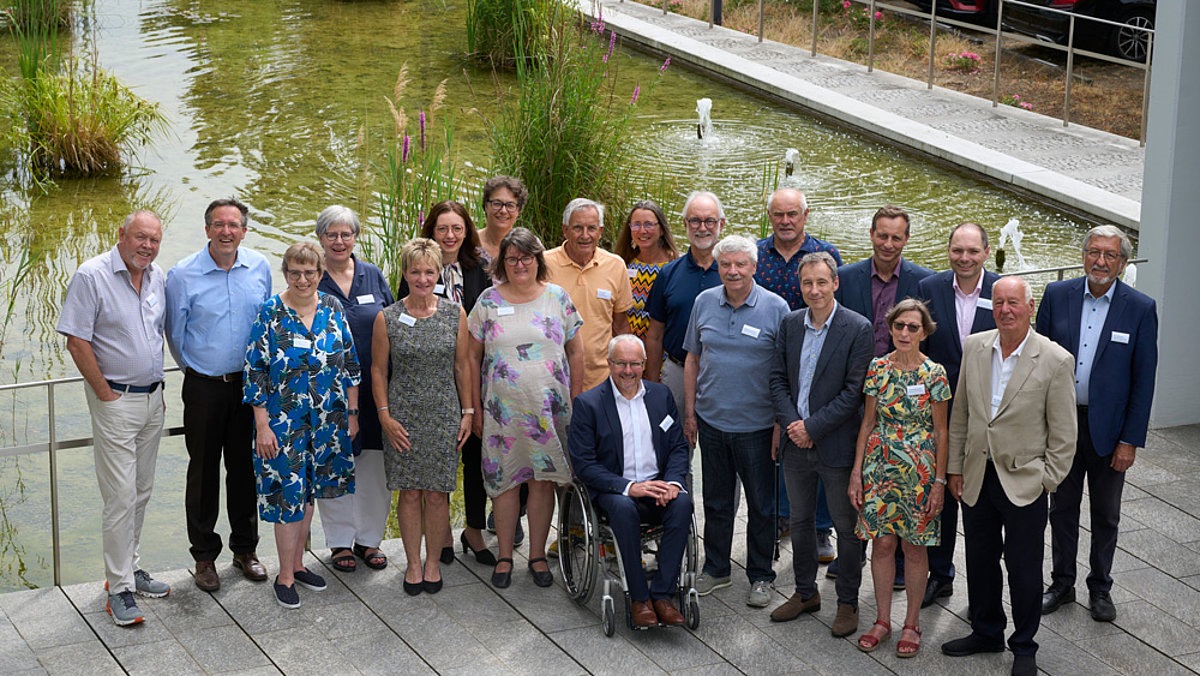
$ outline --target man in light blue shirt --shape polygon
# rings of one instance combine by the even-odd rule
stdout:
[[[207,247],[184,259],[168,272],[166,284],[166,333],[170,351],[185,373],[182,391],[185,438],[189,456],[185,496],[185,508],[190,549],[196,564],[195,584],[204,591],[216,591],[221,584],[214,563],[222,548],[221,536],[214,532],[220,509],[220,470],[223,457],[226,475],[226,506],[231,530],[229,545],[234,554],[234,563],[249,580],[264,581],[267,573],[256,555],[257,525],[255,476],[251,458],[253,421],[252,408],[242,403],[242,373],[250,331],[260,309],[271,293],[271,270],[264,255],[239,246],[247,231],[248,207],[234,199],[220,199],[211,203],[205,211],[205,231],[209,241]]]

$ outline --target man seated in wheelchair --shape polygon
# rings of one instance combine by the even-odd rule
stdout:
[[[637,626],[682,625],[686,620],[672,601],[692,520],[693,501],[685,488],[690,453],[671,391],[662,384],[641,380],[646,358],[643,343],[630,333],[613,337],[608,346],[609,379],[575,398],[568,438],[568,448],[575,476],[584,483],[597,510],[606,514],[622,557],[631,603],[632,622]],[[640,523],[661,524],[664,530],[657,557],[658,568],[648,586],[641,562]]]

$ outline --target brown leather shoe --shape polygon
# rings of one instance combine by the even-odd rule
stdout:
[[[802,614],[820,611],[821,603],[820,595],[816,592],[806,600],[802,599],[800,593],[796,592],[785,603],[772,611],[769,618],[774,622],[782,622],[794,620]]]
[[[664,624],[674,626],[684,625],[686,621],[684,617],[676,608],[670,599],[658,599],[653,601],[653,608],[659,621]]]
[[[835,619],[831,627],[831,634],[836,637],[843,637],[856,632],[859,625],[858,609],[849,605],[839,603]]]
[[[633,625],[642,627],[655,626],[658,624],[658,618],[648,599],[647,601],[631,601],[631,610]]]
[[[265,581],[267,578],[267,571],[254,552],[233,555],[233,563],[234,567],[241,569],[246,578],[253,581]]]
[[[220,589],[220,580],[213,561],[197,561],[195,570],[194,581],[197,587],[206,592],[214,592]]]

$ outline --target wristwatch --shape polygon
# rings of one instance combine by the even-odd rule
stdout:
[[[945,478],[939,477],[934,478],[935,483],[939,483],[944,485],[948,484]]]
[[[359,409],[357,408],[351,408],[347,409],[347,415],[359,415]]]

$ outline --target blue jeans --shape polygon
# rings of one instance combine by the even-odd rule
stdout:
[[[773,510],[762,509],[771,501],[774,480],[771,454],[772,428],[746,433],[722,432],[698,417],[698,439],[701,451],[705,521],[704,532],[705,561],[702,572],[712,577],[728,577],[731,573],[730,555],[737,507],[735,500],[736,481],[741,479],[749,512],[747,532],[747,574],[751,583],[762,580],[772,581],[776,578],[772,566],[775,523],[772,517]]]

